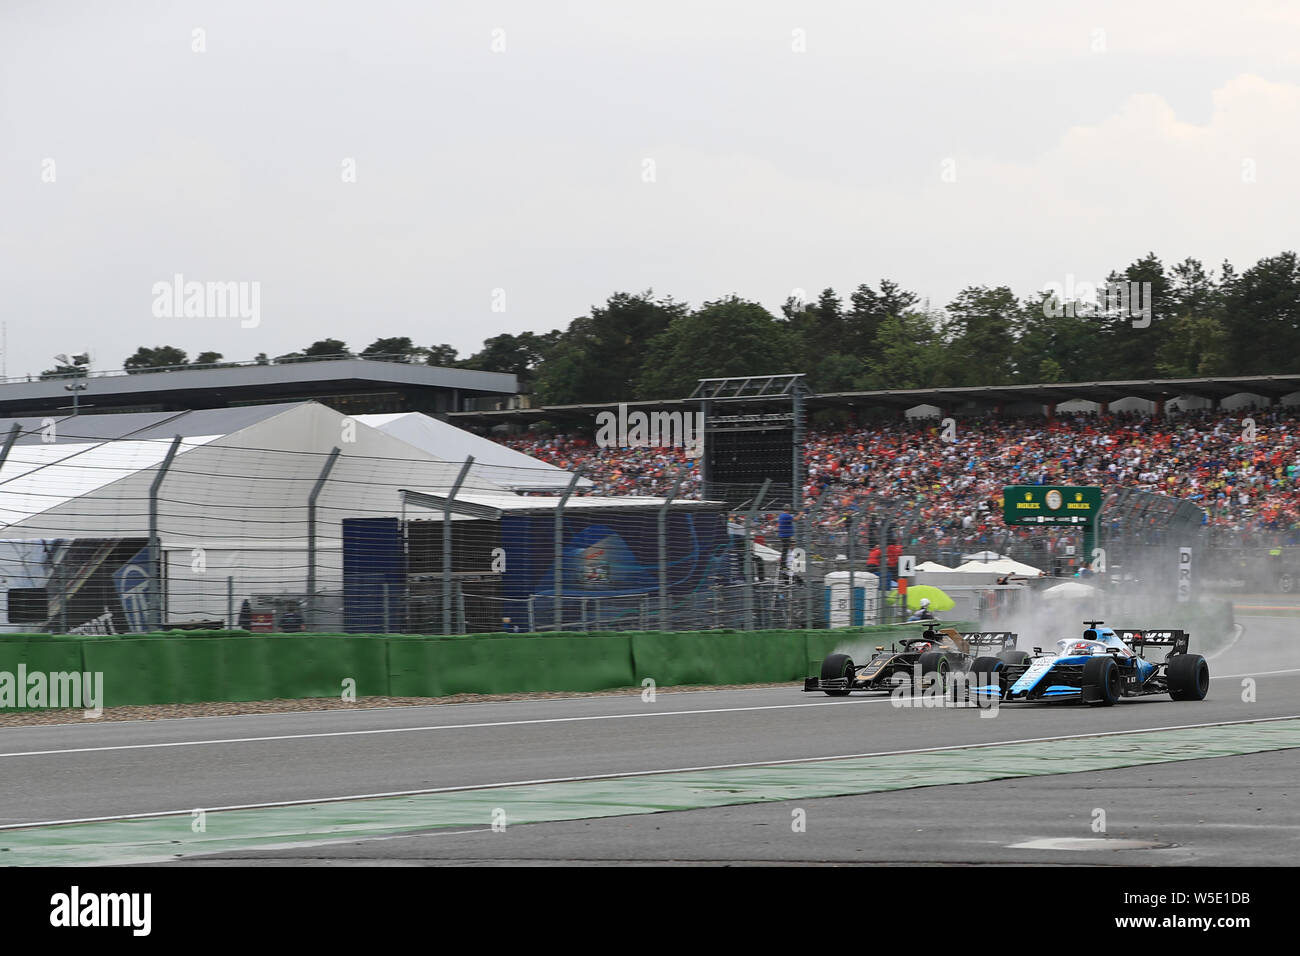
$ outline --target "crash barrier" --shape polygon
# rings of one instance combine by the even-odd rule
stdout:
[[[103,707],[134,705],[342,697],[350,689],[357,696],[440,697],[464,693],[580,692],[639,686],[648,679],[659,685],[801,682],[832,650],[870,647],[916,633],[922,625],[865,627],[833,631],[734,631],[436,636],[311,634],[303,635],[260,635],[227,631],[183,631],[127,636],[0,635],[0,710],[16,710],[4,696],[4,682],[35,674],[102,673]],[[974,625],[956,622],[955,627],[974,630]]]

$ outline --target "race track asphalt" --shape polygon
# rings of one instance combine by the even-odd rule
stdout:
[[[901,706],[885,696],[834,699],[783,688],[615,696],[274,715],[4,728],[0,733],[0,845],[13,847],[5,862],[162,862],[238,865],[304,863],[826,862],[1291,863],[1300,833],[1300,754],[1283,734],[1263,743],[1249,736],[1258,726],[1280,731],[1300,715],[1300,621],[1253,616],[1237,645],[1211,662],[1213,681],[1207,701],[1183,704],[1160,698],[1129,699],[1112,708],[1048,705],[1005,706],[991,720],[973,709]],[[530,810],[493,831],[486,809],[478,826],[442,799],[524,793]],[[182,841],[178,852],[151,852],[163,824],[186,830],[197,809],[211,815],[210,842]],[[655,794],[689,774],[713,775],[698,805]],[[996,780],[971,776],[970,744],[1011,764]],[[718,774],[743,774],[780,768],[781,784],[715,782]],[[281,819],[299,810],[300,804],[331,815],[329,828]],[[825,778],[837,768],[862,768],[862,789]],[[1086,839],[1078,848],[1010,846],[1035,839]],[[1120,838],[1144,840],[1150,848],[1122,849],[1095,841]],[[401,824],[373,824],[389,807],[404,807]],[[1105,833],[1094,830],[1098,808],[1110,816]],[[66,845],[60,857],[43,854],[55,842]],[[609,811],[620,800],[637,810]]]

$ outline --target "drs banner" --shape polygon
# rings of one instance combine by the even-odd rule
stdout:
[[[1179,547],[1177,586],[1177,602],[1189,602],[1191,595],[1192,551],[1191,547]]]

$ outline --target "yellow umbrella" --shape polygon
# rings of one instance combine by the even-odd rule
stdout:
[[[919,609],[921,599],[928,598],[930,602],[929,609],[936,612],[950,610],[956,606],[954,600],[942,590],[936,587],[927,585],[917,585],[907,588],[907,608],[913,610]]]

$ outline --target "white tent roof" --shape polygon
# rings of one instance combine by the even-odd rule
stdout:
[[[305,501],[333,446],[343,450],[320,499],[321,536],[329,536],[340,517],[400,513],[400,488],[442,491],[452,484],[458,468],[371,427],[345,431],[346,417],[322,404],[309,402],[176,413],[87,415],[56,421],[54,432],[47,432],[40,420],[16,420],[21,432],[0,472],[0,530],[6,537],[137,536],[146,529],[148,489],[175,436],[182,436],[176,460],[165,481],[160,508],[160,533],[173,537],[232,537],[232,528],[241,524],[248,539],[302,537]],[[469,476],[462,490],[517,497],[479,473]],[[16,422],[0,420],[0,435]]]
[[[1013,574],[1032,577],[1039,577],[1043,572],[1039,569],[1007,558],[1003,558],[995,561],[970,561],[959,566],[955,571],[962,572],[1009,574]]]
[[[165,458],[171,442],[167,440],[124,441],[88,443],[15,444],[0,474],[0,526],[17,523],[158,464]],[[218,434],[184,439],[178,449],[178,456],[217,439]]]
[[[0,533],[11,539],[139,535],[146,531],[148,489],[176,434],[183,438],[161,496],[159,533],[168,541],[223,541],[244,536],[250,544],[304,536],[307,498],[333,447],[343,451],[321,490],[318,538],[336,540],[344,517],[400,516],[403,489],[435,497],[447,493],[460,467],[454,459],[442,459],[367,420],[401,418],[405,435],[468,434],[424,416],[357,416],[362,427],[345,430],[347,416],[316,402],[194,412],[82,416],[57,422],[57,441],[44,441],[41,420],[19,420],[21,434],[0,471]],[[507,512],[547,511],[558,507],[561,496],[521,496],[486,474],[487,467],[472,470],[456,500]],[[575,496],[568,502],[568,509],[658,510],[665,499],[654,497]],[[550,472],[559,488],[567,485],[571,475],[475,436],[482,445],[466,446],[495,455],[494,461],[512,461],[512,456],[533,464],[526,472],[535,477]],[[677,500],[673,511],[718,510],[720,503]],[[11,422],[0,420],[0,436]]]
[[[961,556],[963,561],[993,561],[1002,559],[1001,555],[993,551],[985,550]]]
[[[182,436],[176,460],[187,453],[236,432],[261,424],[298,407],[297,403],[178,412],[123,413],[0,420],[0,436],[17,424],[20,433],[0,471],[0,527],[19,523],[162,463],[175,436]]]
[[[1055,585],[1042,591],[1042,597],[1049,599],[1088,598],[1095,597],[1098,592],[1098,588],[1076,581],[1068,581]]]
[[[956,570],[950,567],[934,561],[927,561],[916,565],[917,572],[946,572]]]
[[[74,538],[142,539],[150,532],[149,491],[175,435],[182,436],[178,456],[162,482],[157,515],[167,568],[169,615],[176,620],[225,617],[228,585],[239,595],[302,591],[307,582],[306,539],[310,525],[308,503],[315,492],[316,587],[327,593],[342,589],[343,568],[339,552],[347,518],[399,518],[403,512],[403,491],[445,495],[460,467],[316,402],[303,403],[172,413],[86,415],[54,422],[55,430],[48,433],[42,420],[0,421],[0,439],[16,423],[20,431],[0,474],[0,574],[22,582],[49,573],[49,561],[33,564],[37,546],[20,543]],[[526,506],[532,499],[514,494],[475,471],[459,490]],[[192,550],[203,548],[205,564],[194,566]],[[0,587],[0,629],[5,626],[4,589]]]
[[[366,414],[354,416],[356,420],[404,442],[439,460],[462,463],[471,454],[475,459],[474,470],[483,477],[502,487],[520,491],[562,491],[571,480],[571,473],[555,466],[425,414],[412,412],[393,414]],[[579,481],[579,487],[590,487],[593,483],[586,478]]]

